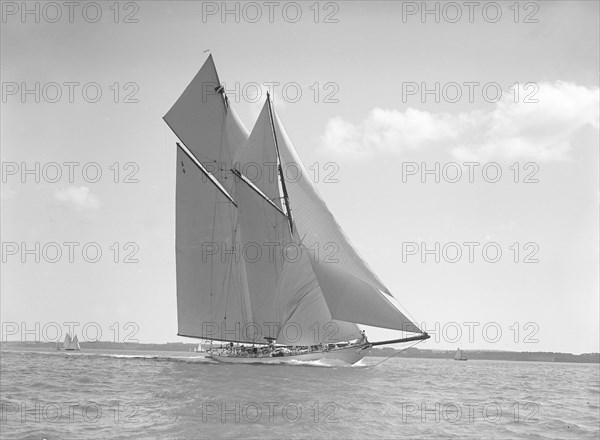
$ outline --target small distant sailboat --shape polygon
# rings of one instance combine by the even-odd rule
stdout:
[[[462,350],[463,349],[457,348],[457,350],[454,356],[454,360],[459,361],[467,361],[468,359],[467,357]]]
[[[69,333],[67,333],[63,343],[61,347],[60,343],[57,348],[57,350],[76,351],[80,351],[81,349],[80,344],[79,344],[77,335],[76,334],[72,340],[71,337]]]

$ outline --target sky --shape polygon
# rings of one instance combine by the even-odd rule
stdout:
[[[118,3],[75,2],[72,10],[60,2],[48,7],[40,3],[2,2],[1,63],[2,252],[0,314],[3,340],[52,340],[73,327],[82,339],[152,342],[193,341],[176,336],[175,241],[175,137],[161,119],[211,53],[231,103],[250,130],[271,86],[275,108],[326,203],[359,252],[411,316],[433,336],[421,348],[585,352],[599,352],[598,220],[599,132],[599,14],[597,2],[477,2],[471,11],[462,3],[427,2],[403,2],[277,2],[271,11],[264,2],[230,3],[224,16],[221,2],[150,2]],[[370,339],[385,338],[388,332],[368,328]]]

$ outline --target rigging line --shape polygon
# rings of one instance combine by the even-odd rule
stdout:
[[[233,274],[233,254],[228,267],[229,275],[226,297],[225,310],[224,319],[225,321],[227,317],[227,313],[229,298],[229,294],[231,289]],[[225,278],[227,277],[224,277],[223,282],[223,286],[225,289]]]
[[[293,242],[293,239],[290,235],[288,244],[286,241],[286,231],[284,227],[283,229],[279,226],[285,221],[275,214],[274,218],[267,209],[267,205],[263,205],[263,215],[265,220],[272,229],[275,244],[279,244],[279,250],[277,251],[281,253],[281,259],[277,258],[274,258],[275,274],[274,272],[275,280],[275,285],[278,286],[279,284],[285,263],[285,258],[283,255],[284,249],[288,246],[289,242]],[[286,219],[287,217],[284,213],[278,210]]]
[[[226,130],[227,122],[227,116],[228,100],[226,95],[222,86],[219,87],[223,90],[221,93],[225,107],[225,113],[222,114],[220,142],[219,157],[220,162],[216,164],[219,174],[223,180],[226,180],[224,173],[227,167],[223,159],[223,155],[226,155],[226,159],[228,159],[230,164],[234,163],[233,162],[233,158],[229,147],[229,143],[224,144],[224,139],[227,139],[227,134]],[[217,91],[218,88],[214,89]]]
[[[236,278],[237,283],[236,285],[238,289],[240,302],[241,318],[242,322],[246,322],[246,319],[250,313],[250,322],[252,322],[251,309],[249,311],[246,307],[246,299],[244,285],[243,283],[245,272],[242,275],[242,264],[236,264],[235,267],[237,279]],[[237,232],[239,227],[239,213],[235,217],[235,224],[233,230],[233,237],[237,236]]]
[[[239,296],[240,308],[241,314],[240,319],[244,326],[245,329],[249,322],[253,321],[251,309],[248,308],[249,304],[246,303],[246,291],[243,284],[243,277],[241,265],[235,265],[237,279],[236,279]]]
[[[281,185],[283,192],[284,201],[287,213],[288,221],[289,222],[290,234],[293,235],[293,218],[286,186],[281,163],[281,158],[276,134],[274,121],[270,98],[269,92],[267,90],[267,100],[269,112],[271,123],[272,132],[274,139],[278,163],[278,169],[280,180]]]
[[[215,87],[215,91],[221,94],[223,102],[225,113],[227,113],[229,106],[229,101],[227,95],[226,95],[224,87],[221,82],[217,71],[215,67],[214,72],[217,80],[216,82],[217,86]],[[209,57],[212,57],[212,53],[210,53]],[[214,65],[214,58],[213,60],[213,67]]]
[[[267,237],[271,237],[270,233],[273,232],[273,238],[275,243],[279,242],[283,242],[283,237],[278,236],[276,227],[272,227],[271,225],[273,222],[270,217],[266,206],[263,202],[262,212],[263,216],[263,220],[265,221],[267,232]],[[278,268],[278,263],[277,259],[274,253],[273,263],[274,269],[272,273],[274,279],[275,289],[275,295],[274,302],[276,306],[278,290],[279,274],[281,273]],[[271,260],[270,254],[268,259]],[[269,230],[270,227],[272,231]]]
[[[237,275],[239,284],[237,284],[238,290],[240,294],[240,300],[243,294],[242,279],[240,273],[240,267],[239,260],[236,256],[237,234],[240,218],[239,213],[235,217],[235,224],[231,226],[233,227],[231,240],[232,248],[231,258],[229,262],[229,284],[227,287],[227,292],[225,306],[225,318],[227,318],[227,308],[229,304],[229,291],[231,290],[232,278],[235,283],[234,275]],[[225,277],[223,277],[223,288],[225,288]],[[231,212],[231,215],[235,214],[235,212]],[[236,263],[234,266],[234,257]],[[234,274],[234,267],[236,272]]]
[[[217,87],[215,87],[215,91],[221,95],[225,108],[225,112],[222,116],[221,125],[219,156],[220,163],[216,163],[217,170],[223,179],[222,170],[222,157],[225,149],[225,154],[230,152],[227,144],[224,149],[224,140],[226,136],[225,128],[227,107],[225,102],[226,98],[224,91],[224,87],[221,84],[217,73]],[[224,316],[223,320],[226,321],[227,315],[229,296],[229,291],[231,287],[231,269],[232,259],[227,267],[222,281],[222,287],[220,292],[222,293],[225,287],[227,276],[227,272],[229,269],[229,283],[227,286],[227,291],[225,299],[225,303]],[[225,240],[218,245],[221,247],[225,245]],[[216,224],[213,222],[213,238]],[[236,242],[232,232],[232,244]],[[220,215],[221,224],[223,224],[222,219]]]
[[[211,255],[210,264],[210,307],[211,321],[215,322],[214,321],[213,308],[213,283],[214,261],[214,255]],[[215,230],[217,211],[217,206],[218,206],[216,202],[217,198],[217,193],[215,193],[215,201],[213,213],[213,221],[212,236],[211,241],[214,247],[215,237]]]
[[[231,289],[231,279],[233,275],[233,260],[235,253],[236,245],[235,236],[237,226],[232,226],[232,244],[233,246],[232,251],[233,251],[231,260],[229,261],[229,265],[225,268],[225,272],[223,275],[223,281],[220,292],[222,293],[225,289],[226,282],[227,278],[227,271],[229,271],[229,284],[227,284],[227,293],[225,296],[225,314],[223,319],[227,319],[227,309],[229,305],[229,292]],[[223,255],[223,247],[227,243],[224,242],[220,243],[216,243],[221,251],[221,259]],[[222,213],[219,213],[220,224],[224,224]],[[234,212],[232,212],[234,208],[230,208],[229,215],[233,218]],[[214,233],[214,227],[213,228],[213,235]],[[212,223],[214,225],[217,223]]]
[[[218,341],[222,343],[223,342],[232,342],[245,344],[249,342],[250,341],[245,340],[229,339],[221,339],[213,338],[215,339],[211,339],[211,341]],[[204,337],[200,336],[181,334],[183,333],[177,333],[177,336],[181,336],[190,338],[201,339],[205,339]],[[254,342],[257,344],[266,345],[269,343],[263,342]]]
[[[225,289],[225,287],[227,276],[227,272],[229,272],[229,276],[227,288],[225,307],[225,312],[224,319],[227,319],[227,314],[229,298],[229,294],[231,289],[233,273],[234,269],[234,257],[236,262],[236,263],[240,263],[236,257],[236,247],[237,243],[236,238],[239,218],[239,214],[236,218],[235,225],[232,225],[233,228],[232,233],[232,250],[231,257],[227,266],[226,271],[223,277],[223,282],[222,289]],[[235,268],[239,266],[239,264],[235,264]]]
[[[269,212],[265,203],[260,204],[261,211],[264,226],[265,224],[266,233],[268,238],[271,239],[271,232],[269,228],[273,222],[269,216]],[[271,206],[276,207],[258,188],[256,188],[256,192],[263,198],[263,201],[269,203]],[[275,277],[275,285],[277,285],[277,266],[276,261],[270,261],[271,259],[269,256],[269,263],[274,263],[275,267],[274,275]],[[277,240],[277,233],[276,228],[274,234],[274,239]],[[262,248],[261,250],[261,258],[262,256]],[[245,177],[241,174],[240,172],[240,176]],[[264,245],[265,241],[261,244]],[[246,182],[249,186],[248,182]],[[277,290],[276,293],[277,296]]]
[[[409,348],[411,348],[418,344],[423,342],[423,340],[420,340],[409,346],[399,351],[393,355],[388,357],[377,363],[367,367],[371,368],[376,366],[396,356]],[[369,349],[369,353],[370,355],[370,351]]]

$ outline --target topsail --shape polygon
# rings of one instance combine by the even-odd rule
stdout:
[[[198,338],[249,343],[264,343],[275,339],[279,344],[303,346],[354,340],[361,336],[357,323],[421,334],[421,330],[391,302],[392,294],[355,250],[312,183],[268,97],[252,131],[248,133],[233,110],[219,81],[211,55],[164,119],[181,141],[177,153],[176,238],[178,315],[179,334]],[[293,179],[284,179],[282,168],[297,170]]]
[[[246,141],[248,133],[236,113],[230,108],[228,100],[221,86],[211,55],[177,101],[164,117],[165,121],[200,163],[229,191],[232,187],[232,177],[229,171],[232,167],[233,160],[238,150]]]

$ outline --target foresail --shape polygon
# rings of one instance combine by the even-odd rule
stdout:
[[[339,321],[333,319],[324,298],[323,293],[311,266],[307,252],[299,246],[295,248],[289,248],[286,256],[283,270],[277,293],[278,319],[281,325],[277,338],[279,344],[307,346],[320,344],[354,340],[360,337],[360,331],[355,323]]]
[[[368,325],[412,332],[422,332],[416,325],[396,308],[385,296],[392,297],[390,292],[357,253],[327,207],[314,185],[308,178],[309,174],[298,156],[277,115],[275,113],[275,128],[282,165],[289,170],[296,170],[295,175],[290,176],[290,171],[286,177],[286,184],[290,199],[293,215],[301,242],[310,254],[312,266],[332,316],[335,319]]]
[[[286,183],[291,202],[294,219],[299,229],[300,238],[305,246],[316,251],[322,259],[330,257],[335,259],[337,264],[345,270],[386,293],[390,294],[388,290],[358,254],[329,210],[310,179],[307,171],[296,152],[279,119],[275,114],[275,126],[281,159],[283,167],[287,169]]]
[[[247,131],[231,107],[221,86],[211,54],[183,93],[164,117],[165,121],[183,143],[187,147],[209,172],[213,174],[227,190],[231,190],[233,177],[230,171],[233,160],[237,152],[244,144],[248,136]]]
[[[236,230],[237,208],[179,147],[177,153],[176,230],[178,333],[183,336],[229,341],[252,342],[245,339],[243,329],[251,320],[252,315],[246,279],[244,262],[235,251],[234,244],[239,242],[239,234]]]
[[[311,263],[330,311],[335,318],[346,321],[383,328],[415,333],[423,333],[420,329],[396,307],[388,300],[389,296],[382,293],[376,288],[341,268],[338,264],[319,261],[311,256]]]

